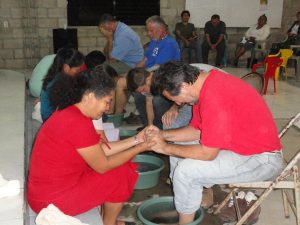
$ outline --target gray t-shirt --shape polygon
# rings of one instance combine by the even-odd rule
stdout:
[[[186,24],[184,24],[181,22],[179,23],[177,23],[175,27],[175,32],[178,31],[179,31],[182,36],[186,38],[194,37],[193,36],[193,32],[196,31],[194,24],[190,23]]]

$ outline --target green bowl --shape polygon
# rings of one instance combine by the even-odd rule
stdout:
[[[146,225],[169,224],[178,224],[178,215],[175,208],[174,202],[174,198],[170,196],[166,196],[164,197],[153,198],[144,202],[139,206],[137,210],[137,214],[138,218],[142,221],[142,223]],[[199,208],[196,212],[195,218],[193,222],[188,224],[189,225],[198,225],[202,221],[204,216],[204,212],[202,208]]]
[[[107,120],[104,122],[109,122],[114,124],[114,127],[120,127],[122,124],[124,117],[124,113],[118,113],[120,114],[115,114],[107,115]]]
[[[147,189],[156,186],[159,180],[160,174],[164,167],[164,163],[163,160],[158,157],[150,155],[142,154],[138,155],[136,155],[133,160],[133,162],[136,162],[140,164],[139,166],[138,173],[139,175],[138,180],[135,186],[135,189]]]
[[[124,130],[120,129],[119,135],[121,140],[124,139],[131,137],[137,134],[137,131],[135,130]]]

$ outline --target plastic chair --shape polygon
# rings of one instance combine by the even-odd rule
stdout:
[[[265,81],[264,94],[266,94],[268,85],[268,82],[269,78],[273,78],[274,86],[274,93],[276,93],[276,84],[275,75],[276,69],[280,67],[282,63],[283,60],[277,57],[267,56],[269,57],[266,57],[263,63],[254,64],[252,68],[252,72],[256,73],[257,67],[265,67],[264,75]]]
[[[295,156],[294,156],[280,174],[272,181],[253,182],[249,183],[243,183],[229,184],[232,190],[214,212],[214,214],[218,214],[221,210],[231,199],[234,201],[234,205],[237,215],[237,220],[236,225],[242,225],[247,219],[262,202],[274,189],[281,189],[282,193],[285,217],[288,218],[289,216],[289,212],[288,203],[296,217],[297,225],[300,225],[300,183],[297,163],[300,158],[300,148]],[[236,197],[236,193],[238,192],[239,188],[245,188],[249,189],[258,188],[265,189],[259,197],[257,201],[242,215],[241,215],[240,211]],[[294,117],[292,118],[282,130],[279,135],[279,138],[283,137],[287,130],[295,124],[300,118],[300,112]],[[294,202],[291,198],[286,191],[286,189],[292,189],[294,196]]]
[[[283,68],[283,71],[285,75],[285,79],[287,80],[287,70],[286,72],[287,63],[288,59],[293,55],[293,51],[290,49],[280,49],[280,55],[281,55],[280,59],[284,60],[283,61],[281,65],[281,68]],[[279,72],[279,69],[278,70]]]
[[[262,56],[262,58],[266,56],[267,55],[268,55],[267,45],[267,41],[269,40],[271,35],[270,35],[265,39],[267,40],[256,41],[254,48],[252,48],[251,52],[251,56],[250,65],[254,64],[253,63],[253,61],[256,57],[257,53],[260,53]]]

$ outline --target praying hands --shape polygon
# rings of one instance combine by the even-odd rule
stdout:
[[[148,126],[145,130],[145,139],[149,146],[151,150],[155,151],[155,152],[163,154],[167,154],[165,150],[165,148],[167,145],[167,144],[163,137],[162,132],[160,129],[155,126],[151,125],[152,126]]]

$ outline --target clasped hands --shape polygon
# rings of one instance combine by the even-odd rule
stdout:
[[[144,144],[146,144],[149,149],[149,150],[153,150],[155,152],[163,154],[166,154],[165,149],[165,148],[167,144],[163,137],[162,131],[160,129],[153,125],[151,125],[142,130],[138,135],[140,140],[143,140]]]

